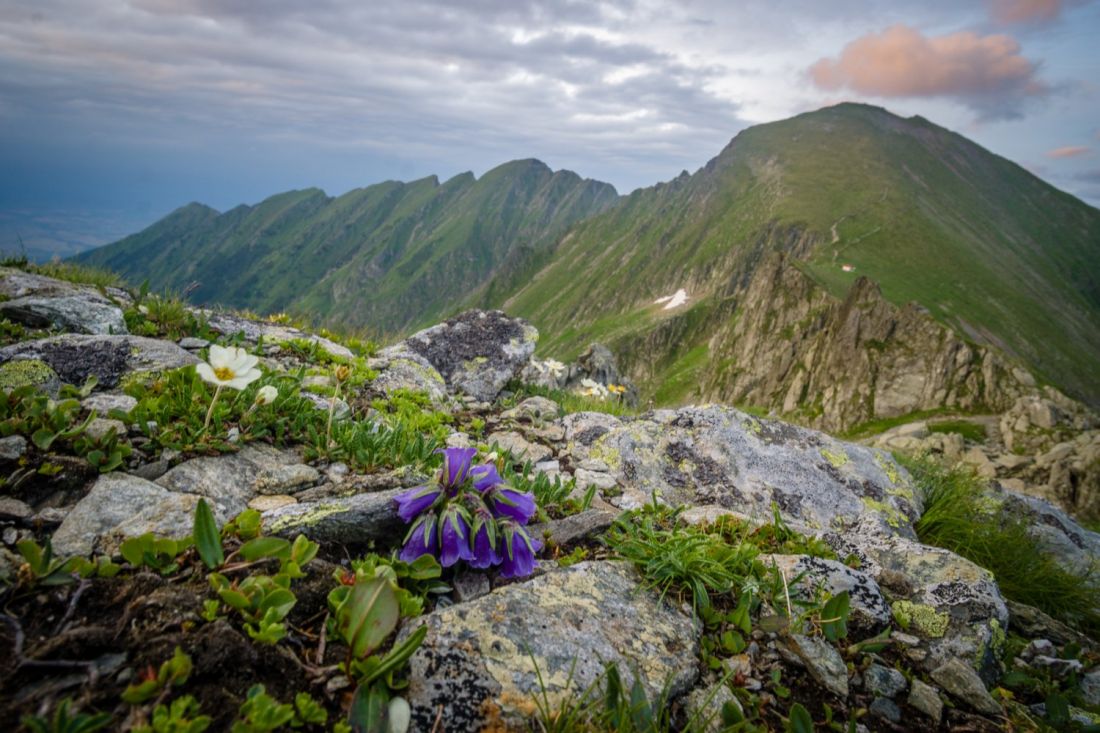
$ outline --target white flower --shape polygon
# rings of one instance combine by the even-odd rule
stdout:
[[[584,378],[581,382],[582,389],[581,394],[587,397],[592,397],[601,400],[605,399],[609,393],[607,387],[589,378]]]
[[[272,385],[265,385],[258,390],[255,400],[255,404],[260,405],[267,405],[272,403],[278,396],[278,389]]]
[[[566,368],[565,364],[555,359],[549,359],[544,362],[544,367],[552,376],[557,377],[565,372]]]
[[[258,357],[249,354],[243,349],[235,347],[225,348],[215,344],[209,348],[208,363],[199,363],[195,369],[203,380],[219,387],[229,387],[239,390],[263,376],[257,367]]]

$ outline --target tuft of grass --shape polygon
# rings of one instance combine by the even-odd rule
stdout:
[[[979,423],[974,423],[963,420],[951,420],[934,423],[929,425],[930,433],[956,433],[962,436],[966,441],[980,443],[985,441],[987,435],[985,426]]]
[[[92,285],[100,288],[115,287],[121,288],[126,285],[120,276],[108,269],[94,266],[79,264],[67,261],[55,260],[47,263],[25,266],[29,271],[46,276],[75,283]]]
[[[922,495],[925,511],[915,526],[920,541],[953,551],[992,572],[1003,594],[1010,599],[1032,606],[1091,635],[1100,633],[1100,580],[1094,572],[1081,573],[1065,568],[1030,535],[1027,523],[988,498],[985,484],[972,473],[960,468],[949,469],[930,459],[907,459],[903,457],[898,459],[908,469]]]
[[[530,397],[539,396],[552,400],[559,405],[561,416],[581,412],[600,412],[617,416],[632,416],[638,414],[638,410],[614,396],[603,400],[563,390],[552,389],[520,382],[516,380],[506,385],[506,390],[511,391],[513,395],[502,402],[502,407],[511,407]]]

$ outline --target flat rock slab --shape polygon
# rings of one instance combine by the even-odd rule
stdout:
[[[277,449],[266,445],[254,444],[245,446],[237,453],[192,459],[176,466],[156,480],[157,484],[172,491],[207,496],[234,516],[244,510],[256,495],[271,494],[288,494],[312,485],[322,476],[315,468],[302,464],[296,453]]]
[[[824,434],[777,421],[763,420],[729,407],[707,406],[648,412],[635,420],[622,420],[596,413],[579,413],[565,417],[567,449],[578,463],[590,458],[604,461],[624,492],[612,502],[625,509],[636,508],[650,502],[655,491],[659,501],[672,505],[718,505],[744,514],[770,520],[774,504],[786,520],[818,530],[841,527],[854,516],[872,517],[883,534],[901,534],[916,539],[911,525],[922,511],[907,472],[883,451],[839,441]]]
[[[299,340],[309,341],[333,356],[350,359],[354,357],[353,352],[346,347],[331,340],[287,325],[255,320],[228,313],[197,308],[197,312],[206,318],[207,324],[211,330],[224,336],[242,335],[245,340],[255,343],[262,339],[266,343],[276,343]]]
[[[461,392],[480,401],[492,402],[509,381],[516,377],[532,357],[538,338],[538,331],[524,320],[510,317],[500,311],[471,310],[410,336],[401,344],[405,349],[421,356],[438,371],[452,391]]]
[[[97,379],[99,388],[109,389],[118,385],[122,377],[130,373],[157,371],[178,368],[199,363],[198,358],[171,342],[129,335],[95,335],[66,334],[17,344],[0,349],[0,364],[13,361],[32,360],[45,363],[66,383],[81,385],[93,374]]]
[[[578,695],[601,676],[606,662],[616,663],[627,690],[638,674],[651,700],[667,682],[673,697],[690,689],[698,673],[697,650],[699,631],[687,614],[640,587],[640,578],[630,565],[610,562],[586,562],[500,588],[471,602],[440,609],[406,626],[398,639],[406,637],[417,624],[426,624],[429,630],[424,642],[410,660],[408,699],[412,707],[412,730],[430,731],[441,706],[447,730],[523,730],[534,712],[534,694],[543,695],[536,673],[536,664],[552,709],[567,695]]]
[[[72,508],[52,537],[53,550],[60,556],[87,555],[95,551],[113,552],[118,546],[122,538],[152,532],[159,535],[180,538],[192,533],[194,509],[201,497],[191,494],[178,494],[138,477],[118,472],[101,476],[86,496]],[[215,505],[213,509],[219,525],[223,524],[229,517],[224,510]]]
[[[287,537],[304,534],[314,540],[344,544],[393,543],[401,541],[406,533],[407,527],[398,516],[394,498],[406,489],[397,489],[358,494],[352,496],[297,503],[263,512],[263,525],[267,533]]]
[[[70,332],[89,334],[128,334],[122,310],[97,292],[93,291],[53,297],[29,296],[0,303],[0,314],[13,321],[35,328],[55,327]]]

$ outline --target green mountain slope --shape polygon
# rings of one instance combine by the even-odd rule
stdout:
[[[250,308],[260,312],[292,311],[319,321],[395,333],[439,319],[485,285],[497,273],[509,272],[553,244],[572,223],[616,203],[618,196],[611,185],[583,179],[568,171],[553,172],[541,162],[523,159],[497,167],[478,180],[467,172],[441,184],[434,176],[410,183],[386,182],[330,198],[317,188],[274,195],[255,206],[241,206],[222,214],[196,203],[182,208],[146,230],[108,246],[78,256],[77,261],[108,267],[134,282],[148,279],[154,289],[188,290],[192,302]]]
[[[820,290],[839,304],[860,275],[878,283],[886,300],[899,305],[914,300],[964,341],[990,345],[1029,366],[1038,376],[1096,405],[1100,396],[1100,212],[960,136],[920,118],[902,119],[876,107],[845,104],[743,131],[700,171],[632,194],[612,210],[580,223],[566,236],[546,266],[525,281],[493,282],[500,306],[531,319],[544,334],[543,350],[571,357],[595,339],[610,343],[658,402],[703,397],[743,400],[753,389],[730,390],[729,370],[761,368],[730,363],[737,321],[752,304],[745,301],[747,289],[762,260],[780,253]],[[824,327],[824,301],[802,322],[789,322],[771,336],[798,349],[800,329]],[[688,303],[668,311],[653,302],[683,287]],[[783,322],[781,301],[771,321]]]

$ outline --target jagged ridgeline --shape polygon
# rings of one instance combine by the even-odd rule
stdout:
[[[845,104],[743,131],[703,169],[618,199],[611,188],[529,161],[506,164],[474,182],[473,177],[381,184],[329,200],[320,191],[292,192],[220,215],[193,204],[144,232],[79,258],[118,270],[133,281],[180,289],[197,280],[193,300],[320,315],[321,319],[396,333],[467,305],[498,306],[531,320],[543,334],[540,352],[570,359],[595,340],[608,344],[646,396],[659,404],[714,399],[769,408],[798,421],[842,431],[867,421],[938,408],[1003,411],[1036,377],[1094,405],[1100,403],[1100,211],[1048,185],[1016,165],[920,117],[905,119],[866,105]],[[668,299],[682,288],[687,299]]]
[[[537,160],[522,160],[501,165],[478,179],[466,172],[441,184],[434,175],[411,183],[388,181],[332,198],[317,188],[274,195],[255,206],[239,206],[223,214],[200,204],[187,205],[142,232],[79,257],[79,261],[108,267],[136,284],[148,278],[153,288],[181,292],[197,284],[188,296],[193,302],[247,308],[266,313],[292,311],[325,323],[368,328],[381,335],[408,332],[412,326],[434,322],[486,285],[494,275],[513,272],[534,254],[550,249],[573,222],[614,205],[619,196],[611,185],[584,179],[569,171],[554,172]]]

